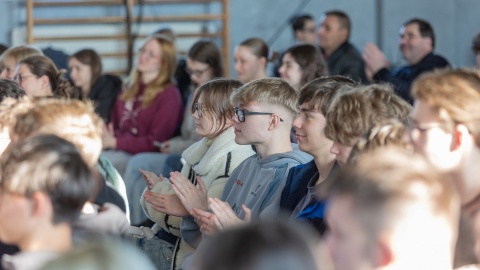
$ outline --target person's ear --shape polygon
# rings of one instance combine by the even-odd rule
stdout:
[[[276,114],[272,114],[270,118],[270,121],[269,130],[271,130],[275,128],[280,124],[281,120],[280,116]]]
[[[42,85],[42,87],[50,87],[50,83],[49,79],[47,75],[44,75],[40,77]]]
[[[451,151],[454,151],[460,149],[465,142],[465,138],[466,140],[467,136],[470,136],[468,129],[465,125],[461,124],[459,124],[455,126],[454,131],[452,135],[452,142],[450,148]]]
[[[262,67],[266,67],[267,63],[267,58],[263,57],[259,58],[259,61]]]
[[[43,192],[34,192],[31,199],[32,205],[32,216],[37,217],[42,217],[48,215],[53,215],[53,213],[52,209],[53,209],[51,201],[47,194]]]

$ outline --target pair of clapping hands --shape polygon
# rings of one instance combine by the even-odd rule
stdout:
[[[145,192],[144,197],[147,202],[151,204],[152,208],[157,211],[174,216],[185,217],[190,215],[194,217],[202,233],[207,235],[211,235],[221,230],[244,223],[249,222],[251,218],[251,210],[244,205],[241,206],[245,212],[245,216],[244,221],[238,218],[228,203],[224,202],[217,198],[208,198],[205,185],[201,178],[197,176],[198,188],[179,172],[170,172],[170,180],[161,175],[159,176],[151,172],[140,169],[140,172],[147,183],[148,190]],[[152,191],[152,188],[161,181],[169,181],[175,194],[158,194]],[[210,207],[211,212],[207,211]]]

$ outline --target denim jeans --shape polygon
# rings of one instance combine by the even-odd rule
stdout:
[[[138,171],[141,169],[152,172],[158,175],[161,174],[168,178],[170,171],[180,171],[182,166],[180,160],[181,156],[177,154],[147,153],[140,153],[131,157],[126,167],[124,178],[127,191],[127,195],[129,203],[130,213],[130,219],[132,224],[137,225],[145,221],[147,218],[141,206],[140,201],[142,193],[147,186],[146,182],[143,178],[142,174]]]
[[[151,260],[155,266],[159,270],[171,270],[172,259],[174,251],[175,246],[168,242],[161,239],[157,236],[156,236],[148,241],[146,238],[140,237],[142,238],[137,238],[137,247],[147,255]]]

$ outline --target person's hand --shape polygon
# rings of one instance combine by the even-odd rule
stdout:
[[[168,140],[169,141],[164,141],[163,140],[162,145],[163,146],[159,147],[160,154],[161,153],[169,154],[170,152],[170,141]]]
[[[211,236],[215,234],[219,231],[217,226],[215,222],[215,218],[216,218],[214,214],[207,211],[196,209],[198,208],[193,208],[191,214],[194,218],[197,224],[199,225],[201,233],[205,235]]]
[[[364,59],[365,63],[365,69],[366,73],[371,73],[370,77],[373,77],[373,75],[383,68],[388,68],[389,64],[384,54],[383,53],[375,44],[371,43],[367,43],[363,51],[362,58]]]
[[[144,169],[139,169],[139,171],[142,175],[144,180],[146,181],[148,189],[151,190],[156,184],[160,182],[165,181],[165,178],[161,175],[157,176],[155,173],[143,170]]]
[[[175,194],[158,194],[149,190],[144,193],[144,197],[147,202],[150,203],[153,209],[159,212],[174,216],[183,217],[188,216],[189,212],[183,207],[183,205]]]
[[[178,172],[171,172],[170,175],[170,180],[173,189],[184,206],[188,212],[191,212],[193,208],[197,208],[201,210],[208,210],[207,197],[207,191],[205,186],[201,178],[197,176],[197,180],[199,188],[195,186],[184,176]]]
[[[237,216],[229,204],[217,198],[209,198],[210,208],[215,216],[214,220],[216,225],[219,230],[222,230],[243,224],[251,222],[251,210],[243,204],[242,206],[244,213],[245,211],[245,216],[243,220],[237,217]]]
[[[104,130],[102,139],[103,149],[115,149],[116,147],[116,139],[114,135],[114,132],[112,123],[108,123],[110,124],[104,126]]]

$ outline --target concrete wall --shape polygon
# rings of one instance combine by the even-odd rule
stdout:
[[[233,51],[234,46],[249,37],[256,36],[271,40],[273,33],[279,29],[284,30],[271,45],[274,50],[282,50],[289,46],[293,40],[290,28],[284,24],[300,5],[300,12],[309,12],[318,18],[324,11],[332,9],[342,9],[350,15],[353,23],[352,42],[361,50],[366,42],[376,42],[384,51],[390,61],[395,64],[401,64],[402,60],[397,47],[398,31],[402,23],[411,17],[420,17],[429,20],[435,28],[437,39],[437,46],[436,51],[447,58],[454,66],[474,66],[474,56],[470,49],[472,37],[480,31],[480,1],[476,0],[328,0],[230,0],[230,30],[231,38],[230,51]],[[24,0],[0,0],[0,42],[9,44],[11,40],[11,29],[25,24]],[[191,6],[180,5],[158,8],[149,8],[145,13],[149,15],[176,13],[184,13],[209,10],[214,11],[220,10],[218,4],[200,4]],[[53,12],[63,17],[80,16],[85,12],[94,13],[98,15],[114,15],[123,14],[121,9],[115,10],[99,7],[95,10],[78,8],[59,12],[55,10],[49,10],[39,11],[36,16],[47,16]]]

